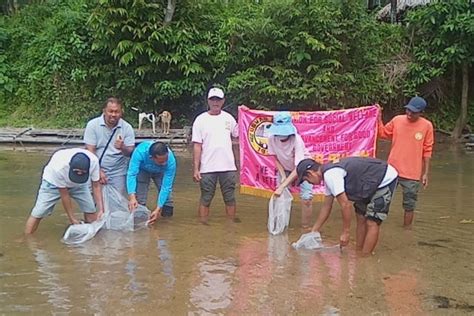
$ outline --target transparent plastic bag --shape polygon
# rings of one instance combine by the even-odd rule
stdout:
[[[83,224],[70,225],[65,232],[63,236],[62,241],[66,244],[70,244],[70,245],[82,243],[93,238],[102,227],[105,223],[105,218],[91,223],[81,223]]]
[[[114,187],[109,185],[102,186],[106,222],[105,223],[105,228],[110,230],[131,231],[146,227],[150,212],[145,206],[139,205],[137,209],[132,212],[128,211],[128,200],[118,191]]]
[[[298,249],[311,249],[311,250],[324,248],[322,241],[322,239],[319,232],[312,232],[301,235],[301,236],[298,241],[292,244],[293,248]]]
[[[267,226],[268,230],[271,234],[276,235],[282,233],[289,224],[290,219],[291,207],[293,198],[288,188],[285,188],[282,194],[278,197],[272,196],[269,202],[268,217],[268,221]]]
[[[146,207],[141,205],[132,213],[128,211],[128,200],[118,191],[112,185],[104,185],[102,188],[104,207],[105,212],[102,218],[92,223],[87,223],[72,225],[69,226],[63,236],[62,241],[67,244],[80,244],[94,237],[101,228],[122,231],[132,231],[147,227],[148,218],[151,212]]]

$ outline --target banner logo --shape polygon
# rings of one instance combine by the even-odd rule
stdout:
[[[253,150],[262,155],[268,155],[268,138],[269,136],[267,131],[272,122],[272,116],[264,116],[262,117],[258,117],[253,120],[250,124],[248,131],[248,139],[250,143]]]

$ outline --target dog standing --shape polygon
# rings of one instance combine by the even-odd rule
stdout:
[[[138,113],[138,121],[139,123],[138,130],[141,130],[142,124],[144,119],[148,120],[152,125],[152,133],[155,134],[156,130],[156,117],[154,113],[149,113],[143,112],[139,109],[134,107],[130,108]]]
[[[158,115],[158,116],[161,121],[161,128],[163,133],[165,134],[169,134],[170,126],[171,121],[172,117],[171,113],[167,111],[163,111],[162,113]]]

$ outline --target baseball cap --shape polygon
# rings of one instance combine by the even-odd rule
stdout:
[[[89,178],[90,158],[84,153],[77,153],[72,156],[69,165],[70,166],[69,173],[69,177],[72,182],[80,184],[87,182]]]
[[[211,88],[208,93],[208,99],[213,98],[211,97],[216,97],[222,99],[224,98],[224,93],[222,89],[214,87],[215,88]]]
[[[291,115],[290,113],[285,111],[286,112],[278,112],[274,114],[273,118],[273,122],[268,128],[268,132],[273,135],[282,136],[287,136],[296,134],[296,127],[293,125]]]
[[[303,159],[298,163],[297,168],[297,177],[298,175],[297,181],[297,185],[299,185],[304,181],[304,177],[309,169],[318,169],[320,166],[320,164],[312,159]]]
[[[415,97],[411,98],[407,105],[406,104],[405,108],[411,111],[416,113],[421,112],[424,110],[427,104],[425,100],[421,97]]]

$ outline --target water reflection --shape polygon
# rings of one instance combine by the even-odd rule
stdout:
[[[157,223],[154,228],[130,233],[102,231],[90,241],[77,247],[66,246],[59,241],[68,220],[60,206],[45,222],[38,234],[31,239],[34,243],[18,241],[35,197],[37,183],[28,182],[32,175],[38,175],[48,156],[8,153],[9,158],[0,162],[0,254],[0,314],[30,313],[43,314],[153,315],[158,314],[252,314],[343,315],[468,314],[474,312],[474,295],[470,281],[474,251],[472,244],[473,224],[460,224],[463,219],[473,219],[474,157],[439,150],[433,161],[432,178],[429,188],[422,192],[413,230],[407,231],[402,228],[401,192],[397,192],[375,256],[363,259],[357,258],[352,244],[341,253],[337,248],[320,251],[296,251],[289,245],[301,235],[297,213],[286,234],[271,237],[266,230],[268,200],[248,196],[238,196],[240,224],[230,223],[225,218],[223,201],[217,195],[210,226],[198,225],[196,219],[196,208],[200,193],[191,179],[191,158],[180,158],[176,190],[177,208],[173,220]],[[340,231],[340,212],[335,208],[323,232],[325,245],[337,245]],[[321,206],[316,202],[315,211]]]
[[[170,292],[175,285],[176,279],[173,272],[173,258],[168,246],[168,241],[160,238],[157,242],[158,255],[162,265],[163,274],[167,279],[165,286]]]
[[[215,313],[220,314],[230,305],[233,299],[233,296],[231,292],[233,276],[232,275],[236,269],[235,264],[231,258],[226,259],[222,259],[211,256],[204,258],[197,264],[199,283],[190,290],[190,301],[197,314]]]
[[[34,240],[29,240],[27,244],[37,264],[38,282],[42,284],[37,289],[40,294],[47,296],[47,301],[51,306],[52,313],[57,314],[65,314],[72,308],[72,302],[70,298],[70,288],[62,282],[61,278],[64,268],[58,263],[53,260],[46,250],[40,248]]]
[[[385,276],[383,279],[385,298],[391,314],[403,315],[412,314],[419,314],[423,312],[419,295],[418,296],[419,291],[418,276],[412,271],[408,270],[404,270],[389,276]]]

